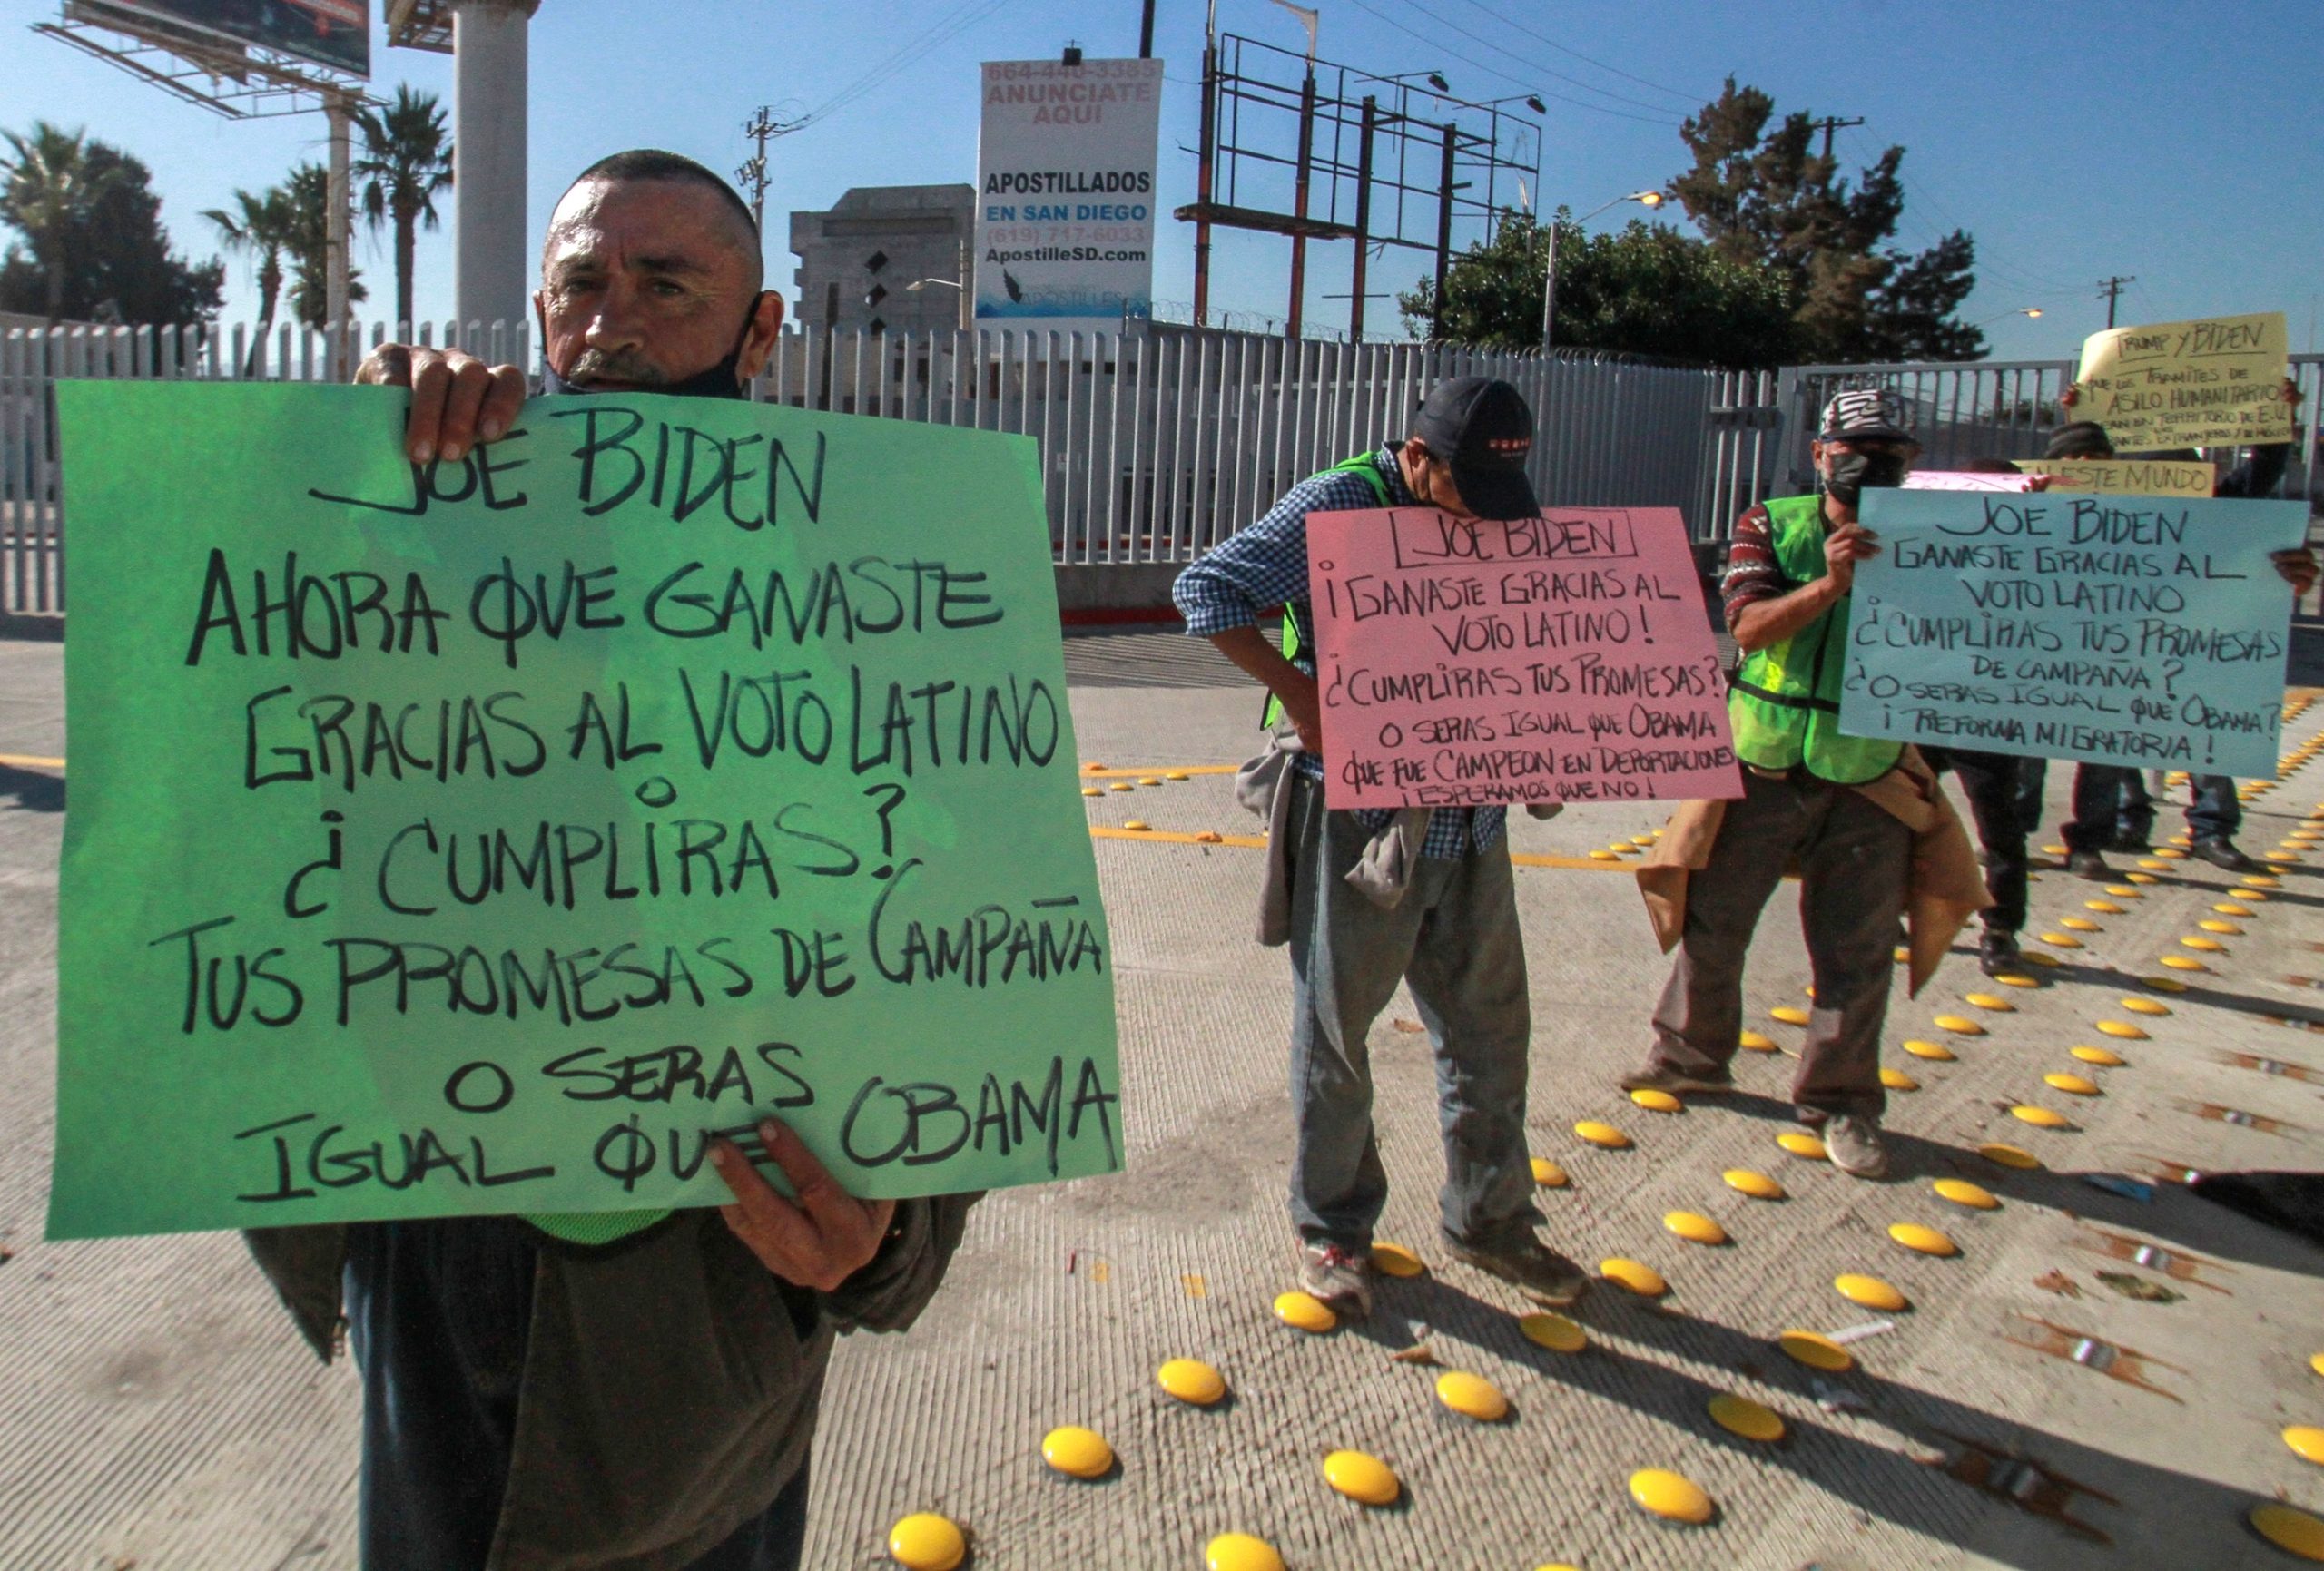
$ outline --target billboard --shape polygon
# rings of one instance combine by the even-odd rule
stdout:
[[[975,315],[980,325],[1058,330],[1118,330],[1124,319],[1150,316],[1159,108],[1164,65],[1160,60],[1120,59],[1064,64],[1056,60],[985,63],[982,67],[982,108],[974,268]]]
[[[150,37],[166,46],[187,43],[254,46],[366,79],[369,76],[369,0],[72,0],[67,8],[68,16]]]

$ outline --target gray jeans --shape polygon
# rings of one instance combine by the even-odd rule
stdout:
[[[1403,977],[1433,1042],[1446,1173],[1439,1201],[1446,1235],[1471,1245],[1496,1247],[1536,1224],[1524,1132],[1531,1006],[1506,842],[1452,859],[1422,859],[1401,904],[1384,911],[1343,880],[1372,837],[1349,813],[1325,811],[1322,782],[1300,780],[1290,809],[1294,895],[1289,944],[1295,981],[1290,1088],[1298,1134],[1289,1205],[1305,1241],[1367,1249],[1388,1192],[1373,1123],[1367,1033]]]
[[[1746,770],[1744,797],[1728,804],[1708,864],[1689,877],[1683,936],[1654,1018],[1653,1065],[1695,1075],[1725,1074],[1740,1041],[1744,963],[1757,921],[1788,864],[1797,861],[1802,874],[1801,917],[1816,993],[1791,1097],[1809,1122],[1833,1112],[1880,1116],[1886,1100],[1878,1078],[1880,1043],[1909,874],[1912,834],[1905,824],[1855,790],[1800,772],[1773,780]]]

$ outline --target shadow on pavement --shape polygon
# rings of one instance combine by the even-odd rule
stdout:
[[[1518,1355],[1559,1381],[1682,1424],[1699,1439],[1740,1455],[1758,1467],[1789,1470],[1870,1515],[1943,1540],[1960,1541],[1965,1519],[1976,1510],[2011,1509],[1998,1491],[2036,1501],[2047,1494],[2024,1475],[1994,1477],[1994,1489],[1982,1490],[1948,1474],[1945,1462],[1968,1453],[1962,1441],[2082,1487],[2068,1496],[2067,1508],[2084,1531],[2058,1523],[2050,1534],[1991,1536],[1978,1544],[1979,1554],[2031,1571],[2099,1559],[2071,1553],[2073,1542],[2137,1541],[2142,1522],[2201,1523],[2207,1537],[2239,1531],[2240,1516],[2264,1498],[2074,1442],[2025,1423],[1869,1374],[1861,1363],[1846,1374],[1820,1375],[1791,1362],[1773,1343],[1659,1304],[1631,1299],[1591,1311],[1592,1348],[1569,1358],[1520,1342]],[[1705,1409],[1726,1388],[1625,1353],[1610,1338],[1630,1339],[1697,1363],[1737,1370],[1810,1402],[1842,1393],[1864,1405],[1864,1420],[1884,1427],[1914,1453],[1871,1441],[1817,1417],[1786,1416],[1787,1436],[1774,1446],[1747,1441],[1717,1426]],[[2170,1412],[2158,1397],[2157,1420]]]
[[[2291,646],[2287,664],[2286,684],[2292,686],[2324,686],[2324,624],[2297,621],[2292,625]]]
[[[1892,1159],[1890,1183],[1965,1176],[1993,1192],[2005,1206],[2017,1203],[2048,1208],[2073,1221],[2142,1234],[2165,1242],[2197,1262],[2234,1260],[2275,1270],[2324,1278],[2324,1249],[2199,1199],[2179,1185],[2134,1175],[2156,1193],[2152,1203],[2142,1203],[2084,1183],[2081,1170],[2043,1169],[2024,1171],[2004,1168],[1970,1151],[1892,1129],[1886,1132]],[[2082,1248],[2063,1250],[2058,1265],[2083,1264],[2100,1257]]]
[[[1458,1361],[1452,1338],[1489,1350],[1561,1385],[1624,1405],[1688,1430],[1695,1439],[1734,1452],[1758,1467],[1790,1471],[1867,1513],[1939,1539],[1957,1542],[1974,1512],[2064,1500],[2071,1525],[2049,1510],[2050,1531],[1999,1536],[1979,1545],[1979,1552],[2027,1571],[2083,1562],[2072,1548],[2139,1538],[2140,1520],[2200,1524],[2206,1536],[2240,1532],[2240,1517],[2263,1497],[2082,1445],[2025,1423],[1855,1370],[1840,1375],[1819,1374],[1792,1362],[1773,1342],[1600,1283],[1566,1315],[1585,1326],[1591,1341],[1579,1355],[1552,1352],[1525,1340],[1513,1316],[1433,1272],[1424,1278],[1384,1282],[1374,1319],[1349,1330],[1392,1350],[1427,1343],[1447,1360]],[[1812,1416],[1784,1415],[1788,1432],[1777,1445],[1748,1442],[1711,1420],[1707,1405],[1731,1389],[1624,1350],[1622,1341],[1645,1344],[1696,1365],[1729,1370],[1791,1394]],[[1814,1405],[1835,1395],[1859,1406],[1864,1419],[1892,1432],[1885,1445],[1827,1421]],[[1949,1470],[1955,1461],[1990,1482],[1983,1488]],[[2058,1184],[2057,1174],[2010,1174]],[[1537,1399],[1533,1422],[1554,1421]],[[2072,1303],[2054,1311],[2063,1321],[2076,1319]]]
[[[10,802],[27,810],[44,812],[61,812],[65,807],[65,780],[61,776],[0,763],[0,806]]]

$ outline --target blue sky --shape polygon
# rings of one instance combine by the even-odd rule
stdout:
[[[2070,355],[2104,319],[2093,280],[2129,273],[2125,321],[2280,308],[2296,349],[2316,348],[2324,239],[2324,168],[2314,156],[2315,73],[2324,11],[2312,0],[2190,6],[2174,0],[2114,0],[2109,6],[1803,0],[1322,0],[1322,56],[1384,74],[1438,68],[1464,97],[1550,92],[1540,194],[1579,210],[1673,177],[1686,162],[1676,123],[1732,74],[1791,107],[1868,119],[1838,144],[1852,164],[1902,142],[1909,200],[1900,242],[1915,248],[1956,224],[1978,238],[1980,284],[1965,312],[1972,320],[2038,305],[2042,320],[2011,317],[1988,328],[1996,357]],[[746,0],[545,0],[533,24],[529,244],[570,173],[600,154],[636,143],[666,146],[729,171],[746,152],[738,127],[759,103],[821,105],[911,43],[958,21],[964,30],[770,152],[769,281],[790,291],[787,211],[827,206],[848,186],[974,179],[979,60],[1047,56],[1070,38],[1094,55],[1136,53],[1137,0],[1069,5],[1060,0],[883,0],[877,5],[776,6]],[[230,123],[25,29],[56,12],[56,0],[0,0],[0,125],[49,118],[123,145],[151,165],[179,247],[205,257],[218,247],[200,211],[323,152],[320,116]],[[1190,299],[1192,231],[1166,214],[1193,194],[1199,79],[1203,9],[1194,0],[1160,0],[1157,51],[1167,61],[1156,295]],[[1229,233],[1215,252],[1215,305],[1282,313],[1288,243]],[[1295,19],[1267,0],[1217,0],[1221,29],[1293,46],[1304,42]],[[374,86],[406,81],[451,100],[450,60],[374,45]],[[1349,247],[1316,246],[1309,268],[1311,320],[1344,321]],[[446,232],[421,238],[418,289],[423,316],[450,311],[449,200]],[[357,254],[378,301],[392,298],[386,240],[363,237]],[[1421,254],[1392,252],[1372,288],[1403,287],[1424,267]],[[247,267],[230,263],[229,320],[253,314]]]

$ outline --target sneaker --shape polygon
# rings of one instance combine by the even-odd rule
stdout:
[[[2240,873],[2264,870],[2263,864],[2245,854],[2226,837],[2215,837],[2194,841],[2190,848],[2190,855],[2206,861],[2225,870]]]
[[[1827,1117],[1818,1132],[1832,1164],[1853,1176],[1873,1180],[1884,1176],[1887,1169],[1887,1154],[1877,1121],[1865,1115],[1838,1114]]]
[[[1344,1318],[1362,1319],[1369,1315],[1372,1304],[1369,1260],[1334,1244],[1310,1244],[1302,1249],[1299,1286]]]
[[[1568,1306],[1581,1298],[1590,1286],[1590,1276],[1578,1263],[1541,1244],[1534,1236],[1528,1232],[1504,1245],[1488,1247],[1473,1246],[1446,1238],[1446,1249],[1455,1258],[1515,1285],[1533,1298],[1551,1306]]]
[[[2100,853],[2094,850],[2076,850],[2069,853],[2066,862],[2066,869],[2075,876],[2099,881],[2111,880],[2114,874]]]
[[[1690,1075],[1673,1069],[1650,1066],[1623,1076],[1618,1083],[1622,1091],[1653,1090],[1673,1093],[1718,1094],[1734,1091],[1736,1085],[1730,1073],[1721,1073],[1714,1076]]]
[[[1983,933],[1979,944],[1980,967],[1984,975],[1994,977],[2021,974],[2024,968],[2024,959],[2016,936],[2013,932],[1988,928]]]

